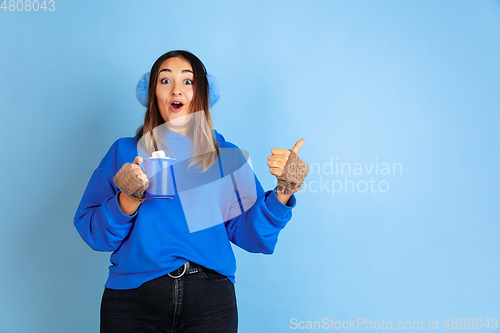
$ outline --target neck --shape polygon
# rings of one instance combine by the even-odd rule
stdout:
[[[183,136],[188,137],[192,136],[192,130],[193,128],[187,124],[184,126],[173,126],[172,124],[168,123],[167,123],[166,127],[170,130]]]
[[[186,137],[190,136],[191,132],[187,129],[179,129],[169,128],[170,130]]]

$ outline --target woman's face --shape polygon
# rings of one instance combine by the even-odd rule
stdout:
[[[164,61],[160,67],[156,89],[156,93],[157,103],[160,114],[165,122],[169,121],[175,125],[183,125],[184,120],[190,117],[185,117],[189,112],[194,93],[194,81],[193,70],[189,62],[179,57],[173,57]]]

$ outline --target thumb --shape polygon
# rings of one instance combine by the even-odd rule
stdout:
[[[297,141],[292,149],[297,155],[302,146],[305,141],[306,143],[306,140],[305,139],[301,139]]]

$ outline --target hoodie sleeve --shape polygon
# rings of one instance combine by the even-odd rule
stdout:
[[[240,215],[230,220],[225,223],[228,236],[231,241],[236,245],[249,252],[256,253],[273,254],[278,238],[279,233],[291,218],[291,211],[296,202],[293,194],[287,204],[285,205],[279,201],[276,195],[276,189],[263,193],[249,210],[245,211]]]
[[[124,214],[121,210],[118,203],[118,197],[120,192],[115,192],[113,185],[113,176],[106,169],[98,168],[94,172],[85,191],[74,218],[74,224],[80,235],[83,239],[93,250],[100,251],[114,251],[120,246],[124,238],[128,235],[132,228],[134,219],[137,215],[137,211],[131,216]]]
[[[82,198],[74,218],[74,224],[81,237],[93,250],[100,251],[113,251],[120,247],[121,243],[130,232],[137,215],[137,211],[131,216],[127,215],[121,211],[118,201],[120,191],[113,182],[114,174],[106,167],[119,165],[121,161],[116,162],[116,143],[110,150],[99,166],[93,173]]]
[[[225,223],[227,233],[230,240],[236,245],[249,252],[256,253],[273,254],[278,238],[279,233],[286,225],[292,216],[292,210],[295,206],[296,202],[294,194],[292,195],[286,205],[279,201],[276,194],[276,188],[270,191],[265,192],[263,188],[250,166],[246,167],[250,163],[246,164],[242,167],[238,165],[238,171],[232,173],[235,175],[233,200],[231,206],[231,211],[238,211],[238,214],[231,214],[232,218]]]

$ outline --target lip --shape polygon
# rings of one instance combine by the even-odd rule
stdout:
[[[172,112],[177,113],[181,112],[183,108],[185,105],[185,103],[182,103],[184,102],[177,100],[175,100],[171,102],[169,106]],[[181,103],[183,104],[180,108],[176,109],[173,108],[172,104],[176,102]]]
[[[183,108],[184,106],[179,107],[181,108],[176,109],[175,110],[171,104],[170,107],[171,111],[175,113],[179,113]]]

